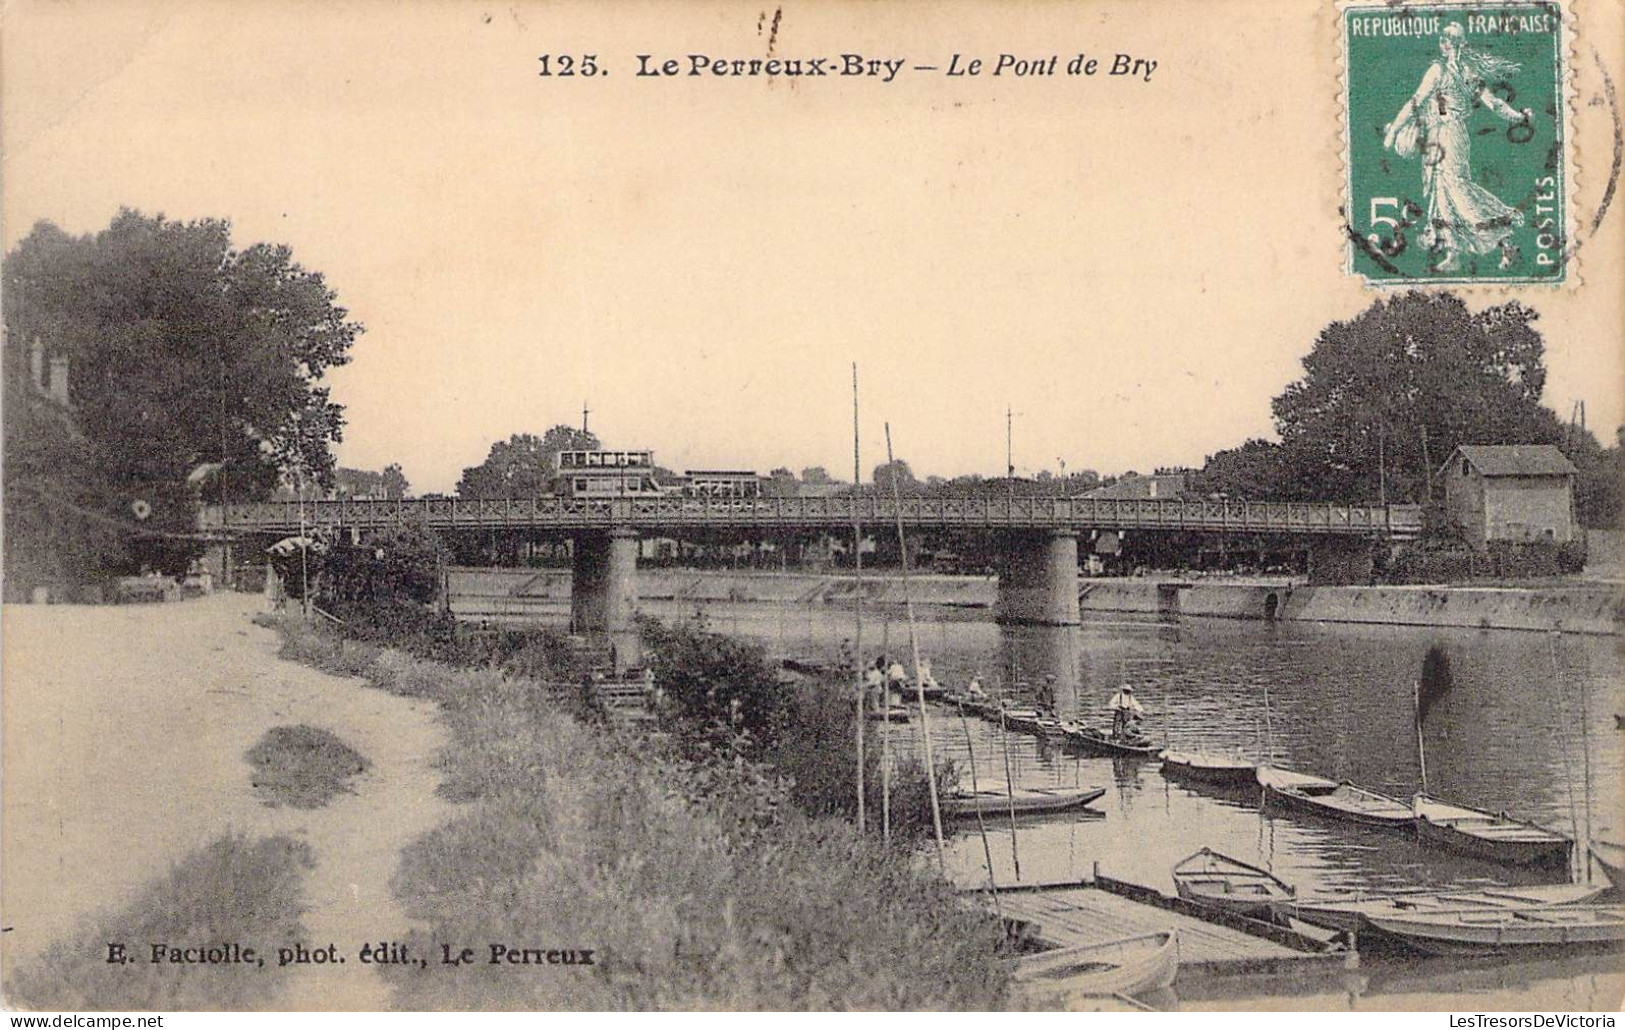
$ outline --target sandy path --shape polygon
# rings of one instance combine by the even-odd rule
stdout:
[[[449,807],[432,794],[439,777],[430,765],[445,736],[430,704],[403,699],[275,658],[276,634],[248,622],[263,602],[252,595],[227,594],[176,604],[126,607],[6,606],[4,610],[3,842],[0,848],[0,907],[9,930],[0,939],[0,959],[6,969],[37,954],[93,912],[121,904],[133,887],[167,871],[170,863],[228,829],[259,835],[284,833],[311,845],[318,865],[306,877],[309,943],[333,943],[352,956],[343,967],[314,968],[296,977],[276,1007],[377,1009],[388,1001],[382,981],[353,957],[364,942],[397,939],[409,924],[388,890],[402,845],[442,820]],[[374,763],[349,794],[314,812],[268,807],[252,794],[244,753],[270,726],[304,722],[331,730]]]

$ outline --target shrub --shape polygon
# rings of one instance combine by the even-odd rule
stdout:
[[[7,987],[10,1000],[32,1008],[130,1011],[247,1009],[267,1007],[295,967],[277,968],[271,953],[264,968],[248,971],[231,964],[186,965],[148,962],[152,944],[194,947],[230,940],[263,948],[306,938],[301,922],[303,872],[314,865],[309,846],[283,836],[252,840],[240,835],[227,835],[186,856],[165,876],[146,885],[126,907],[93,920],[15,973]],[[108,944],[126,942],[130,964],[108,963]]]

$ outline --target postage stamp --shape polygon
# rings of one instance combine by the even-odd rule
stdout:
[[[1451,283],[1515,284],[1564,282],[1569,275],[1565,39],[1566,10],[1559,2],[1350,3],[1340,9],[1345,81],[1344,130],[1347,189],[1344,223],[1349,240],[1349,271],[1376,285]]]

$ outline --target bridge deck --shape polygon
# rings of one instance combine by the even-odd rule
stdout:
[[[847,529],[856,518],[871,526],[894,526],[900,518],[905,526],[928,529],[1018,530],[1172,530],[1209,533],[1244,533],[1410,539],[1421,532],[1421,514],[1418,505],[1342,505],[1287,502],[1058,498],[968,499],[903,498],[900,503],[877,497],[723,499],[701,498],[619,498],[590,500],[544,497],[534,498],[462,500],[453,499],[292,501],[215,506],[203,511],[202,529],[232,533],[287,533],[310,527],[369,529],[412,521],[440,530],[528,529],[563,533],[622,529],[646,533],[698,528],[749,530]]]

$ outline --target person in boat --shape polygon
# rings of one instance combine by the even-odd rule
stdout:
[[[900,703],[905,694],[907,675],[906,671],[900,662],[893,660],[886,670],[887,688],[887,705],[893,704],[893,694],[895,693],[897,702]]]
[[[1044,713],[1053,715],[1056,704],[1056,677],[1052,674],[1045,674],[1037,695],[1037,707]]]
[[[1112,717],[1112,737],[1120,739],[1137,738],[1141,736],[1139,725],[1145,714],[1144,708],[1135,697],[1133,687],[1126,684],[1108,700],[1108,708]]]
[[[876,711],[881,710],[882,700],[885,694],[883,666],[884,658],[880,658],[874,665],[869,667],[865,674],[865,698],[866,706],[869,710]]]
[[[968,684],[967,693],[969,697],[979,700],[985,700],[987,697],[979,676],[973,676]]]

